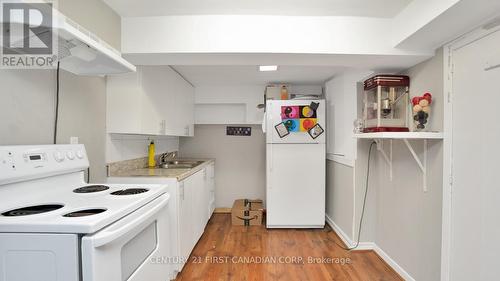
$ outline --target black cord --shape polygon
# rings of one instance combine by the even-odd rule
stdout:
[[[90,167],[88,167],[87,170],[87,183],[90,183]]]
[[[58,125],[59,109],[59,98],[60,78],[60,64],[59,60],[57,64],[56,77],[56,98],[55,111],[54,130],[53,143],[56,144],[57,142]]]
[[[362,209],[359,225],[358,232],[358,238],[355,246],[350,248],[344,246],[340,244],[335,241],[329,240],[336,244],[343,249],[349,251],[356,249],[359,245],[360,241],[360,237],[362,228],[362,224],[364,216],[365,210],[368,191],[369,185],[370,167],[370,163],[372,150],[373,145],[377,143],[374,141],[370,144],[367,162],[367,169],[365,186],[365,190]]]

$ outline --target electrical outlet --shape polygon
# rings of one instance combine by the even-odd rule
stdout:
[[[77,137],[70,137],[70,144],[78,144],[79,142],[79,138]]]

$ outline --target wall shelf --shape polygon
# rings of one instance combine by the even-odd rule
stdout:
[[[421,171],[423,176],[423,191],[428,192],[427,183],[427,158],[428,140],[443,140],[443,133],[437,132],[379,132],[377,133],[365,133],[355,134],[355,138],[360,139],[373,139],[377,144],[377,149],[381,154],[389,167],[390,173],[390,179],[392,182],[393,176],[393,148],[392,150],[393,140],[401,140],[403,141],[413,157]],[[419,140],[423,141],[423,155],[422,160],[418,155],[409,140]],[[389,140],[389,153],[384,148],[384,140]]]
[[[246,124],[247,118],[247,105],[244,103],[195,103],[195,124]]]
[[[363,133],[355,134],[355,138],[362,139],[443,139],[443,133],[439,132],[379,132],[375,133]]]

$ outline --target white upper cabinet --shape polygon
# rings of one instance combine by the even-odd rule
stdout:
[[[139,72],[107,77],[107,131],[110,133],[123,133],[140,134],[142,131],[142,103],[144,99],[141,91]]]
[[[132,134],[184,136],[194,136],[194,87],[168,66],[139,66],[136,73],[111,76],[107,77],[107,133]]]
[[[179,133],[178,135],[185,136],[194,136],[195,104],[195,91],[193,86],[187,82],[179,75],[176,72],[175,78],[173,82],[175,91],[179,93],[176,97],[176,106],[173,112],[175,112],[176,118],[173,120]],[[174,72],[171,68],[170,70]]]

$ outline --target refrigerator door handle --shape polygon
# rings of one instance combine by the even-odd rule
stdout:
[[[271,176],[271,175],[273,171],[273,149],[271,144],[269,147],[268,145],[269,152],[268,159],[269,171],[269,175],[267,175],[268,185],[268,189],[272,189],[272,183],[269,182],[272,177]]]
[[[266,133],[266,128],[267,124],[266,120],[267,116],[266,117],[267,113],[265,111],[264,113],[262,123],[262,129],[263,133]]]

